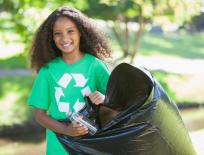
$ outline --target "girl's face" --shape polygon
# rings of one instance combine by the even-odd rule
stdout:
[[[74,54],[79,54],[80,52],[79,48],[80,42],[80,37],[81,35],[76,25],[73,21],[66,17],[59,17],[55,23],[53,29],[53,39],[57,47],[61,50],[63,55],[71,54],[76,53]]]

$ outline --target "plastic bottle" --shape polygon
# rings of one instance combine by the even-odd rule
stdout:
[[[73,112],[70,116],[69,118],[71,122],[76,122],[86,126],[88,129],[89,134],[94,135],[97,131],[97,129],[91,121],[87,118],[81,114],[76,112]]]

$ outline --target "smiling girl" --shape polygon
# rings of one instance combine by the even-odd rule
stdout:
[[[107,43],[105,35],[95,27],[92,21],[86,16],[76,9],[67,7],[63,7],[56,10],[51,14],[48,17],[39,28],[34,39],[30,52],[32,69],[38,73],[32,88],[28,101],[29,105],[35,108],[35,117],[38,123],[46,128],[46,136],[47,146],[46,155],[61,155],[68,154],[56,137],[55,132],[75,137],[87,134],[87,127],[76,124],[71,124],[67,126],[59,122],[58,120],[67,118],[72,112],[81,110],[85,105],[84,96],[88,96],[93,103],[97,105],[103,103],[105,97],[104,96],[109,75],[109,70],[103,59],[110,56],[111,51]]]

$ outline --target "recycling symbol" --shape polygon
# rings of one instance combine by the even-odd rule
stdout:
[[[59,80],[57,83],[58,83],[59,87],[55,87],[55,97],[58,108],[58,110],[61,112],[65,112],[68,116],[71,112],[70,107],[70,103],[68,102],[64,102],[60,101],[60,99],[62,96],[65,97],[65,93],[64,95],[62,88],[67,88],[70,83],[71,80],[73,80],[75,81],[75,85],[72,87],[78,87],[82,88],[81,90],[81,94],[84,96],[88,96],[91,92],[89,85],[84,88],[84,87],[86,84],[88,80],[88,79],[85,78],[83,74],[78,74],[74,73],[68,74],[70,73],[65,73]],[[73,109],[77,112],[82,109],[85,105],[85,103],[84,102],[80,102],[79,99],[77,99],[74,105]]]

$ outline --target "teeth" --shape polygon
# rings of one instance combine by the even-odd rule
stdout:
[[[70,46],[70,42],[69,44],[65,44],[62,46],[66,47]]]

